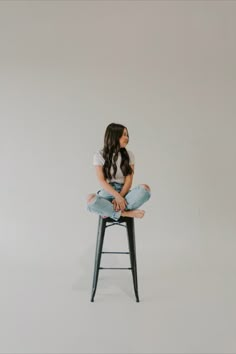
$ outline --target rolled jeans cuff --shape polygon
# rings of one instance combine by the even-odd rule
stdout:
[[[115,220],[116,221],[118,221],[121,216],[121,211],[116,212],[114,211],[111,218]]]

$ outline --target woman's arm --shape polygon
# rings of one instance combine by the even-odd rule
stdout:
[[[134,170],[134,166],[132,163],[131,167],[133,171],[133,173],[132,174],[125,177],[125,182],[120,193],[120,194],[123,198],[127,194],[130,189],[132,185]]]
[[[120,197],[120,193],[117,192],[106,180],[104,176],[103,169],[104,168],[100,165],[96,165],[95,167],[96,171],[96,174],[99,182],[102,188],[108,192],[110,194],[114,196],[114,198],[118,198]]]

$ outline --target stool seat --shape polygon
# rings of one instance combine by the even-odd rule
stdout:
[[[93,303],[96,291],[99,273],[99,269],[127,269],[132,271],[133,280],[135,296],[138,303],[139,301],[138,287],[137,272],[136,250],[135,239],[134,219],[129,217],[121,217],[116,221],[109,217],[103,217],[99,216],[97,234],[97,240],[95,254],[93,281],[91,300]],[[103,252],[103,244],[105,235],[105,231],[107,227],[113,226],[116,225],[126,227],[127,231],[128,244],[129,248],[129,252]],[[100,267],[102,253],[111,253],[118,254],[116,253],[129,254],[130,256],[130,268],[122,268],[118,267],[108,268]]]
[[[104,218],[106,222],[119,223],[121,223],[129,221],[128,219],[132,219],[128,217],[124,217],[122,216],[116,221],[113,219],[109,217],[102,217],[103,220]]]

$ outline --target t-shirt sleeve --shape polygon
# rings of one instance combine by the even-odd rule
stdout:
[[[99,151],[95,153],[93,157],[93,165],[99,165],[103,166],[105,161],[104,160],[104,159],[100,151]]]
[[[128,151],[129,156],[130,158],[130,162],[128,163],[132,164],[135,164],[135,157],[133,153],[134,152]]]

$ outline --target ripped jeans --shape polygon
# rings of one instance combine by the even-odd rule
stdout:
[[[113,196],[103,189],[100,189],[97,193],[92,201],[87,204],[87,210],[98,214],[104,217],[109,217],[116,221],[121,217],[121,211],[115,211],[112,202],[115,196]],[[150,199],[151,193],[150,191],[146,189],[143,185],[138,185],[130,190],[124,197],[127,203],[125,211],[138,209],[140,206]],[[124,185],[116,182],[111,182],[110,185],[119,193]]]

